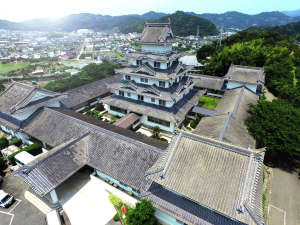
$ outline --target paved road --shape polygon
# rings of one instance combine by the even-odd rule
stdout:
[[[18,178],[12,175],[13,174],[8,174],[4,179],[3,185],[2,183],[1,188],[7,192],[11,193],[18,200],[11,206],[7,209],[0,208],[0,225],[45,225],[46,223],[45,219],[45,215],[42,213],[34,206],[24,198],[24,193],[28,188],[28,186]]]
[[[268,218],[268,225],[300,225],[300,180],[298,177],[298,172],[289,173],[277,168],[273,168],[273,174],[271,182],[271,191],[270,200],[268,208],[269,215]]]

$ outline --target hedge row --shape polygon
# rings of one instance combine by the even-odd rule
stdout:
[[[30,153],[31,154],[35,156],[41,153],[42,153],[42,145],[38,143],[34,143],[34,144],[27,146],[23,148],[16,152],[15,152],[8,156],[8,160],[11,164],[15,165],[15,161],[14,157],[21,152],[25,151]]]
[[[12,140],[10,143],[9,141],[9,146],[14,145],[18,147],[20,147],[22,144],[22,140],[20,139],[16,139]]]

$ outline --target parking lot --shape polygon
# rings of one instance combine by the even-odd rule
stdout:
[[[4,178],[4,180],[0,187],[2,189],[6,192],[11,193],[16,199],[13,205],[11,205],[8,209],[4,209],[0,208],[0,225],[46,225],[45,215],[42,213],[34,206],[24,198],[24,193],[29,187],[17,177],[9,173]]]

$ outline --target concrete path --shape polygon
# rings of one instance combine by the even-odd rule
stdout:
[[[297,172],[289,173],[278,168],[274,168],[271,183],[271,190],[270,199],[268,207],[268,220],[267,225],[300,225],[300,180]]]

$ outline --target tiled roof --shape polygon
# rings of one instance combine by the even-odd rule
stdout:
[[[122,97],[114,95],[106,98],[101,101],[104,103],[113,106],[118,107],[129,110],[136,113],[155,117],[163,120],[170,121],[176,123],[182,120],[182,119],[189,111],[191,109],[197,104],[199,99],[205,92],[196,89],[192,89],[187,95],[176,103],[173,107],[169,108],[156,105],[140,101]]]
[[[264,152],[257,151],[239,147],[199,136],[191,133],[181,132],[172,141],[168,149],[153,166],[147,173],[147,178],[153,182],[162,186],[166,189],[186,198],[221,215],[246,224],[263,224],[262,209],[262,191],[262,176]],[[189,220],[189,216],[182,215],[187,220]],[[155,204],[163,204],[155,197],[159,201]],[[150,193],[144,193],[145,196]]]
[[[88,101],[102,96],[107,96],[113,93],[114,85],[114,84],[119,82],[123,78],[119,75],[115,75],[107,78],[90,83],[64,92],[64,95],[66,95],[66,97],[62,102],[69,108],[76,108],[84,106]]]
[[[196,128],[193,132],[200,135],[205,136],[230,143],[236,145],[247,148],[249,147],[254,148],[256,143],[254,138],[249,134],[244,122],[248,115],[249,104],[255,104],[259,97],[247,89],[245,87],[226,91],[223,97],[217,106],[216,111],[214,115],[210,117],[206,117],[202,118],[200,122]]]
[[[230,80],[246,83],[255,83],[253,84],[259,83],[263,83],[265,82],[265,78],[264,69],[261,67],[253,67],[237,65],[231,65],[231,66],[228,71],[228,73],[224,77]]]
[[[152,146],[152,140],[148,141],[143,141],[143,137],[139,138],[137,134],[131,136],[130,131],[111,125],[103,128],[71,116],[64,110],[43,109],[33,122],[25,127],[25,131],[37,138],[53,146],[57,145],[59,146],[50,151],[40,160],[34,162],[28,167],[23,167],[17,172],[39,195],[43,196],[57,186],[83,166],[88,165],[99,170],[104,173],[137,190],[144,186],[146,181],[144,177],[145,172],[151,167],[164,149],[156,147],[155,139]],[[80,145],[74,145],[74,139],[79,141]],[[73,152],[69,152],[69,148],[76,152],[75,157]],[[157,146],[165,147],[164,143]],[[74,115],[74,112],[69,113]]]
[[[222,90],[224,81],[224,78],[222,77],[218,77],[206,75],[196,75],[194,73],[192,77],[195,79],[195,86],[208,89],[217,90]]]
[[[174,36],[172,32],[171,27],[169,23],[146,23],[144,27],[144,28],[141,39],[141,43],[154,43],[158,44],[160,43],[171,42],[174,40]]]
[[[128,114],[115,122],[114,125],[122,128],[127,129],[131,127],[134,123],[140,119],[140,117],[134,113],[130,113]]]

